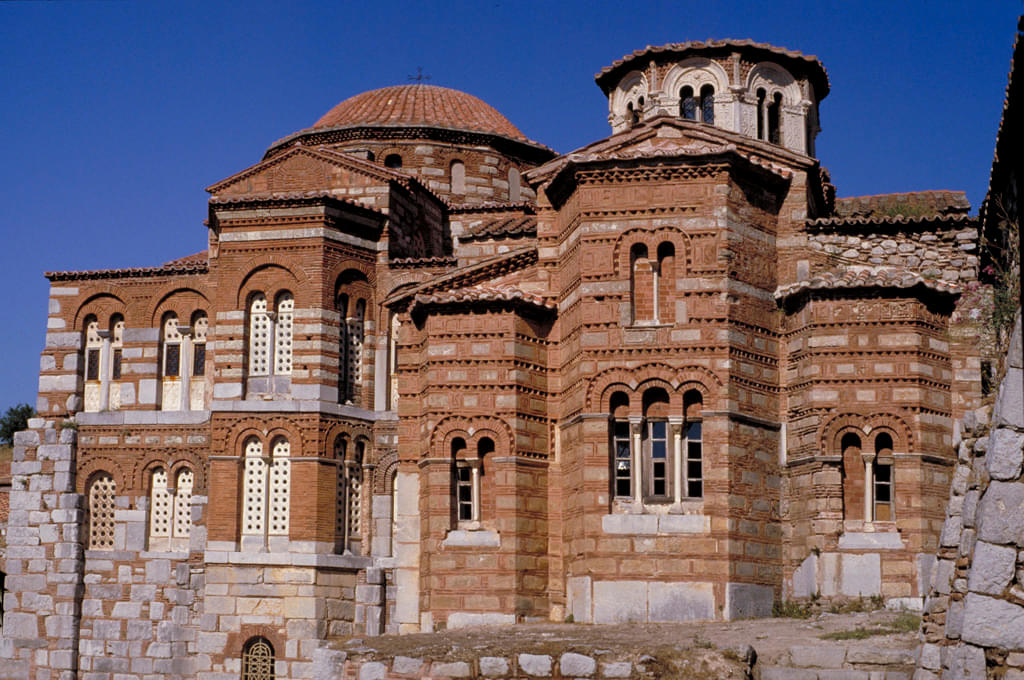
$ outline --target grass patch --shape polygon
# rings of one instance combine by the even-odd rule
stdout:
[[[854,629],[834,632],[820,635],[819,639],[832,640],[858,640],[880,635],[885,635],[914,632],[918,630],[921,622],[919,616],[905,611],[892,621],[879,626],[871,627],[858,627]]]
[[[773,617],[780,618],[786,618],[807,619],[816,613],[815,603],[808,601],[790,601],[776,601],[773,605]]]

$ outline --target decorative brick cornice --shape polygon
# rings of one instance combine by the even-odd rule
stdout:
[[[817,291],[872,289],[900,289],[907,290],[920,286],[935,292],[954,296],[960,294],[961,290],[958,285],[939,279],[928,279],[915,272],[883,269],[875,270],[850,270],[843,272],[829,272],[816,275],[806,279],[779,287],[774,294],[775,299],[779,301],[785,300],[804,292]]]

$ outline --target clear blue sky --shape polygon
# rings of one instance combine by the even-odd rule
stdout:
[[[608,135],[606,100],[592,80],[595,71],[644,45],[713,38],[751,38],[819,56],[828,71],[833,91],[822,104],[818,153],[842,196],[926,189],[964,189],[975,209],[984,196],[1021,1],[929,2],[613,2],[508,0],[469,2],[172,2],[107,0],[88,2],[0,2],[0,140],[6,160],[0,168],[1,273],[10,323],[0,338],[0,411],[18,402],[36,403],[38,358],[44,342],[47,290],[42,271],[155,265],[206,248],[206,186],[257,162],[270,143],[313,122],[336,103],[358,92],[403,82],[421,66],[434,84],[465,90],[492,104],[530,137],[563,153]]]

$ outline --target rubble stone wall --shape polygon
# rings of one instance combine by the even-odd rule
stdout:
[[[1024,404],[1024,362],[1021,338],[1021,319],[1019,310],[1007,359],[1006,373],[998,389],[995,405],[969,412],[960,422],[955,434],[958,457],[929,597],[926,602],[923,623],[924,641],[915,680],[979,677],[1024,678],[1024,582]]]

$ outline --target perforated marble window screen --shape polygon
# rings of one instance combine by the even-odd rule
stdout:
[[[361,518],[363,475],[362,465],[365,446],[362,442],[357,442],[354,459],[346,462],[346,466],[348,474],[348,505],[347,510],[349,535],[350,539],[359,539],[361,530]]]
[[[263,535],[265,528],[267,466],[262,456],[262,443],[256,439],[251,439],[246,442],[245,451],[243,490],[243,502],[242,533],[246,535]]]
[[[265,638],[254,638],[247,642],[243,650],[241,676],[241,680],[274,680],[275,675],[274,670],[275,661],[273,648]]]
[[[150,539],[170,537],[173,500],[168,488],[168,474],[164,468],[156,468],[151,475],[150,515]]]
[[[107,473],[100,473],[95,477],[90,486],[88,495],[90,523],[89,528],[89,548],[96,550],[108,550],[114,548],[115,509],[115,483],[111,475]]]
[[[290,497],[290,446],[287,440],[277,439],[273,445],[272,454],[272,463],[270,469],[269,535],[288,535],[289,529]]]
[[[277,316],[274,330],[275,348],[275,357],[274,372],[278,375],[289,375],[292,370],[293,320],[294,308],[294,300],[291,293],[282,293],[279,297],[277,303]]]
[[[174,538],[186,538],[190,536],[191,518],[191,502],[194,480],[194,474],[192,470],[187,468],[183,468],[177,473],[176,490],[174,498],[173,533]]]
[[[348,345],[346,354],[347,364],[347,382],[350,397],[357,401],[362,380],[362,359],[365,330],[365,315],[366,301],[361,299],[356,302],[353,316],[346,320]]]
[[[249,356],[249,375],[254,376],[269,375],[270,367],[270,347],[272,331],[271,321],[269,316],[266,296],[258,292],[250,301]]]

